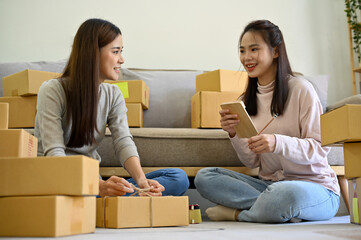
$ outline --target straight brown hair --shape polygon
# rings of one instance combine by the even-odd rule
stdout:
[[[278,57],[273,61],[277,61],[277,70],[273,95],[270,110],[272,115],[277,114],[281,116],[284,110],[288,95],[288,82],[289,78],[293,75],[287,54],[284,39],[282,33],[278,27],[278,26],[267,20],[258,20],[250,23],[246,26],[239,40],[239,49],[243,37],[245,33],[250,31],[255,32],[260,34],[269,47],[271,52],[274,47],[278,52]],[[250,115],[257,115],[257,86],[258,78],[248,78],[248,85],[246,90],[244,94],[242,95],[247,111]]]
[[[67,147],[77,148],[86,145],[90,145],[95,143],[95,131],[98,131],[97,126],[97,114],[99,98],[99,88],[100,82],[99,77],[100,53],[100,49],[114,40],[121,33],[120,29],[110,22],[100,19],[87,19],[79,28],[75,36],[69,60],[62,75],[60,80],[66,95],[67,117],[67,123],[71,125],[71,132],[69,140],[66,144]]]

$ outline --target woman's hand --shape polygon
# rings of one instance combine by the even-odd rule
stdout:
[[[249,138],[248,143],[249,149],[253,152],[257,154],[274,152],[276,144],[276,139],[275,135],[271,134],[260,134],[260,135]]]
[[[126,194],[127,193],[133,193],[134,191],[131,186],[129,182],[122,178],[116,176],[112,176],[107,180],[106,181],[99,179],[99,194],[101,197],[108,196],[121,196]]]
[[[153,196],[162,196],[162,192],[165,190],[164,186],[161,185],[158,181],[150,179],[145,179],[144,181],[139,181],[141,182],[137,183],[140,189],[145,189],[149,188],[150,189],[148,193],[149,194]],[[147,194],[141,193],[140,196],[144,196]]]
[[[221,126],[224,131],[228,132],[229,135],[232,139],[236,134],[236,132],[234,128],[240,121],[238,118],[237,114],[231,114],[229,113],[229,109],[224,109],[219,111],[220,117],[221,115],[221,121],[220,119]]]

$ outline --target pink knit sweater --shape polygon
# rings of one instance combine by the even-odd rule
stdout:
[[[238,155],[241,162],[246,166],[252,168],[260,167],[259,176],[261,179],[274,181],[289,180],[295,180],[308,181],[320,184],[338,194],[340,193],[337,177],[335,173],[328,164],[327,157],[330,149],[326,147],[321,147],[320,140],[320,116],[322,113],[322,107],[315,91],[311,84],[306,80],[292,77],[289,82],[289,94],[284,113],[276,118],[263,132],[265,134],[274,134],[276,137],[276,145],[273,153],[255,154],[248,147],[248,139],[240,139],[236,136],[231,138],[231,142]],[[262,129],[272,117],[270,110],[270,104],[272,100],[274,81],[266,86],[258,86],[257,102],[258,112],[256,116],[251,117],[258,131]]]

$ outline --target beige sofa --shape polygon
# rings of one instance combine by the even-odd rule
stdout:
[[[139,79],[144,80],[150,90],[150,100],[149,109],[144,111],[144,128],[131,128],[131,132],[138,149],[142,165],[146,173],[159,168],[170,167],[178,167],[184,169],[188,175],[192,179],[200,168],[211,166],[225,167],[254,176],[257,176],[258,169],[251,169],[244,167],[238,159],[236,154],[231,145],[226,133],[220,129],[191,129],[191,97],[195,94],[196,76],[204,71],[188,70],[159,70],[129,69],[123,68],[120,78],[124,80]],[[127,173],[121,166],[115,157],[110,133],[108,133],[98,150],[102,158],[100,165],[100,174],[104,177],[115,175],[126,177]],[[65,65],[65,60],[52,62],[0,63],[0,82],[2,77],[27,69],[31,69],[58,72],[62,72]],[[343,149],[339,146],[334,146],[328,157],[329,163],[338,175],[343,196],[347,205],[347,183],[343,176],[344,172]],[[313,84],[319,96],[325,111],[327,99],[327,76],[306,77],[309,81]],[[345,100],[350,103],[361,103],[361,97],[358,95]],[[333,108],[345,103],[341,101],[330,107]],[[0,83],[0,96],[2,96],[2,88]]]

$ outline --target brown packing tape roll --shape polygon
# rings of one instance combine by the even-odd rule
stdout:
[[[71,197],[72,199],[72,207],[70,223],[70,232],[72,235],[77,234],[82,232],[83,226],[83,219],[85,215],[84,205],[85,197]]]

